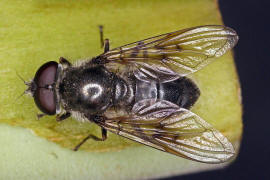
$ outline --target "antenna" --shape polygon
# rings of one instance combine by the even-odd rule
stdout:
[[[24,94],[25,96],[25,92],[21,93],[13,102],[14,103],[18,101]]]
[[[19,75],[17,71],[16,70],[16,75],[25,83],[23,84],[27,84],[27,82],[22,78],[23,77]]]
[[[29,83],[24,80],[20,74],[19,76],[19,72],[18,74],[17,70],[15,70],[16,74],[19,78],[20,79],[24,82],[25,85],[29,86]],[[13,103],[17,102],[22,96],[26,94],[25,90],[24,92],[19,95],[14,101]]]

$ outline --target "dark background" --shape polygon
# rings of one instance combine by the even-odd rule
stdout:
[[[169,180],[177,179],[186,180],[197,180],[212,179],[217,180],[222,179],[226,180],[239,179],[254,179],[262,180],[266,179],[270,180],[270,95],[270,89],[269,85],[270,81],[270,39],[269,37],[270,31],[268,27],[270,23],[270,19],[268,15],[270,7],[266,1],[259,0],[255,1],[243,0],[219,0],[219,4],[225,25],[235,29],[240,38],[238,43],[234,49],[235,53],[235,60],[241,83],[243,103],[243,120],[244,126],[243,139],[239,155],[236,161],[227,168],[225,169],[177,177],[167,178]]]

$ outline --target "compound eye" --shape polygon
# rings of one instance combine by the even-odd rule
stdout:
[[[56,78],[58,63],[54,62],[55,61],[50,61],[41,66],[36,73],[34,79],[34,81],[37,87],[36,91],[34,93],[34,99],[37,106],[43,113],[50,115],[54,115],[56,111],[56,106],[55,93],[54,86],[53,86],[56,80]]]

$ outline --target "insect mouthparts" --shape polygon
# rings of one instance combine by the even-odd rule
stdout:
[[[30,82],[25,82],[25,85],[29,87],[24,91],[25,94],[29,94],[29,95],[33,96],[33,95],[37,88],[37,86],[35,82],[31,80]]]

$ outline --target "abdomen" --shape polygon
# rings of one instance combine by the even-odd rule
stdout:
[[[164,100],[169,101],[179,106],[180,107],[188,109],[196,102],[200,94],[200,92],[197,86],[189,79],[185,77],[182,77],[176,80],[164,83],[159,83],[155,81],[145,82],[137,79],[136,84],[135,103],[141,100],[146,99]]]

